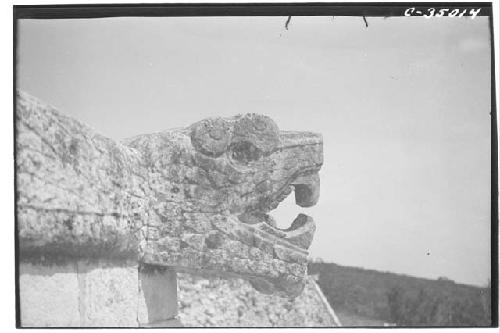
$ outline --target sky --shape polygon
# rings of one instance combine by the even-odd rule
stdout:
[[[185,126],[207,117],[232,115],[250,112],[263,113],[273,118],[281,129],[313,131],[324,135],[324,164],[321,170],[321,198],[313,208],[296,207],[292,194],[272,213],[281,227],[288,227],[298,213],[303,212],[314,217],[317,229],[310,251],[312,257],[335,263],[430,278],[447,277],[461,283],[485,285],[490,278],[490,153],[491,69],[488,17],[438,18],[409,17],[393,18],[368,18],[368,29],[360,17],[293,17],[287,31],[284,27],[286,17],[187,17],[183,18],[117,18],[82,20],[21,20],[18,27],[17,81],[18,87],[93,127],[97,132],[117,140],[136,135]]]

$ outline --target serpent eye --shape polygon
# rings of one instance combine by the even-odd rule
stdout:
[[[252,161],[258,160],[261,156],[261,152],[255,145],[248,141],[239,141],[241,142],[232,143],[229,148],[229,151],[231,158],[241,163],[245,163],[246,164]]]
[[[191,125],[191,131],[190,135],[192,144],[195,149],[208,156],[217,157],[225,152],[231,139],[231,129],[228,123],[223,118],[208,118]]]

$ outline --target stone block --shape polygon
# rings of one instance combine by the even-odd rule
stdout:
[[[161,327],[160,323],[165,322],[177,316],[177,286],[176,273],[173,268],[151,268],[145,265],[139,272],[140,285],[139,283],[139,300],[138,317],[139,326],[150,327],[149,323],[155,327]]]
[[[80,319],[79,314],[78,291],[78,281],[76,271],[76,265],[72,264],[66,265],[53,265],[49,266],[35,265],[27,263],[21,263],[19,269],[20,307],[21,327],[70,327],[79,326]]]
[[[138,268],[136,263],[124,264],[119,265],[112,263],[94,263],[78,262],[78,281],[80,308],[80,325],[84,327],[134,327],[138,326],[137,312],[138,312],[138,286],[139,282],[138,273]]]

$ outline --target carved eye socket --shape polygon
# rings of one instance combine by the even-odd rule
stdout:
[[[252,161],[256,161],[261,157],[262,153],[255,145],[248,141],[239,141],[241,142],[232,143],[229,148],[229,151],[231,158],[241,163],[245,163],[246,164]]]
[[[197,150],[208,156],[217,157],[224,153],[227,148],[231,138],[230,126],[223,118],[214,118],[212,119],[206,119],[196,123],[191,126],[191,142],[196,150]]]

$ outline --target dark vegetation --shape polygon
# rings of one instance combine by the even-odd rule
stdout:
[[[444,277],[437,280],[433,280],[358,268],[341,266],[331,263],[309,263],[309,274],[319,274],[318,283],[335,311],[344,312],[368,318],[380,320],[400,326],[491,326],[491,289],[489,285],[482,288],[468,285],[458,284]]]

